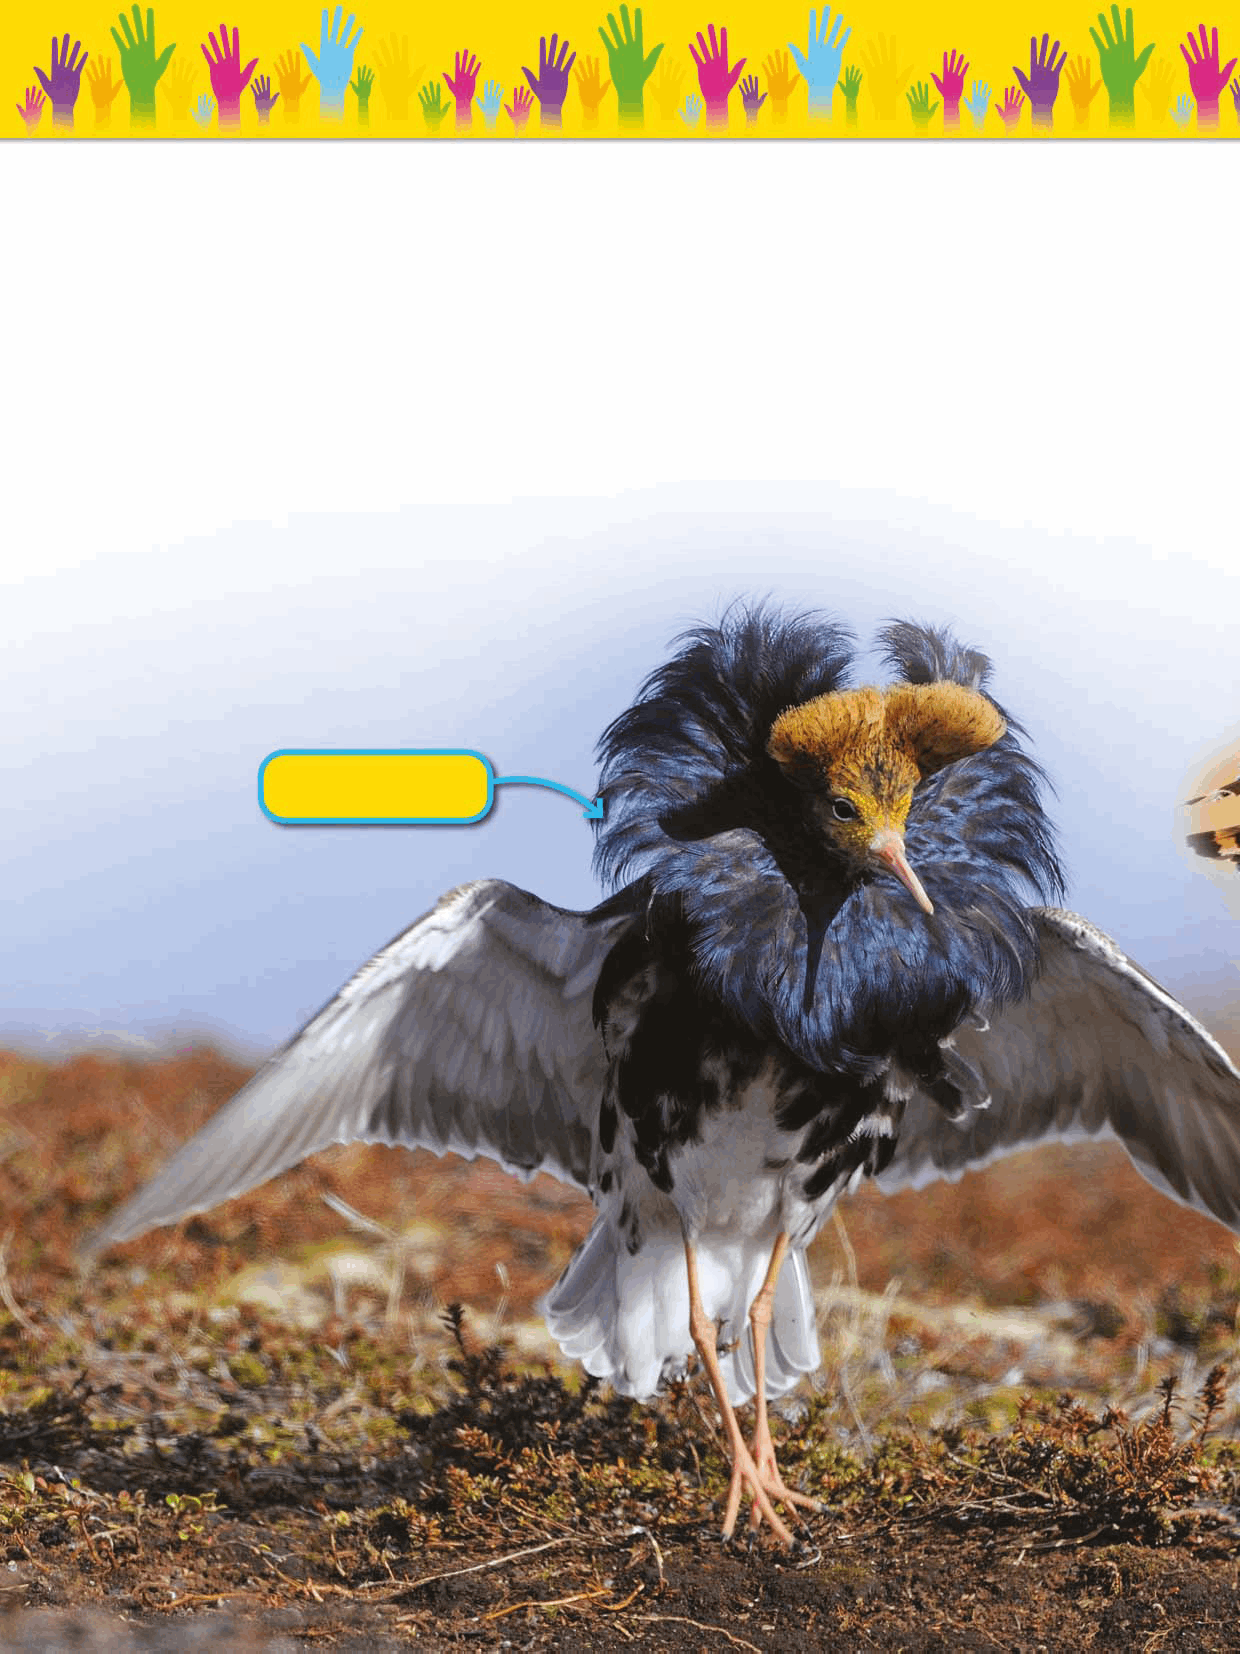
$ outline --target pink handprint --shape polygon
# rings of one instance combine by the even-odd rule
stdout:
[[[1186,46],[1182,44],[1180,49],[1188,66],[1190,86],[1197,103],[1199,129],[1212,129],[1218,127],[1220,94],[1227,85],[1238,60],[1234,57],[1221,70],[1217,28],[1213,29],[1208,44],[1206,26],[1200,25],[1200,45],[1190,32]]]
[[[932,74],[931,78],[942,99],[944,130],[958,129],[960,122],[960,103],[969,66],[962,54],[953,49],[950,54],[944,51],[942,77]]]
[[[718,41],[714,24],[709,26],[709,46],[700,31],[697,36],[697,49],[690,42],[689,49],[698,70],[699,85],[705,106],[707,126],[726,127],[728,118],[728,98],[737,83],[746,60],[742,58],[733,66],[729,68],[727,29],[722,27]]]
[[[481,61],[467,50],[454,53],[454,75],[449,75],[445,70],[443,77],[455,100],[455,124],[458,131],[469,128],[472,123],[472,110],[477,77],[481,67]]]
[[[209,35],[210,51],[205,43],[201,48],[209,66],[211,86],[218,105],[219,125],[222,130],[237,129],[240,125],[241,97],[248,84],[259,59],[254,58],[242,69],[240,64],[239,31],[234,27],[230,46],[226,25],[221,24],[218,43],[214,32]]]
[[[533,95],[526,87],[517,87],[514,93],[513,106],[503,105],[513,122],[516,134],[520,135],[527,126],[533,102]]]
[[[40,120],[45,98],[44,93],[36,86],[26,88],[25,105],[17,103],[17,111],[25,124],[27,136],[33,136]]]
[[[996,103],[995,107],[1004,125],[1005,136],[1009,136],[1017,129],[1024,100],[1024,94],[1017,87],[1010,87],[1006,90],[1003,105]]]

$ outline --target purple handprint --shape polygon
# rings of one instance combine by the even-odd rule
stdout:
[[[714,24],[709,26],[709,48],[701,31],[697,36],[697,49],[691,41],[689,49],[698,70],[699,85],[705,106],[707,126],[726,127],[728,118],[728,99],[739,78],[746,60],[742,58],[733,66],[729,68],[727,29],[722,27],[718,41]]]
[[[740,82],[743,109],[745,113],[747,124],[756,126],[760,109],[768,94],[760,93],[757,75],[751,75]]]
[[[466,49],[454,53],[454,74],[450,76],[445,70],[443,77],[455,100],[455,124],[458,131],[468,129],[472,124],[472,112],[475,89],[481,62]]]
[[[552,34],[549,47],[545,36],[540,39],[539,72],[537,78],[529,67],[523,67],[523,72],[533,94],[538,98],[540,107],[540,126],[552,128],[561,128],[563,106],[568,90],[570,74],[576,56],[575,51],[569,56],[569,41],[559,42],[558,35]]]
[[[1221,70],[1217,28],[1213,29],[1208,44],[1206,26],[1200,25],[1200,46],[1190,31],[1187,47],[1182,44],[1180,49],[1188,66],[1190,86],[1197,103],[1199,129],[1212,129],[1218,127],[1220,94],[1227,85],[1238,60],[1234,57]]]
[[[75,40],[71,54],[69,48],[70,35],[66,32],[61,43],[54,36],[51,45],[51,69],[47,75],[36,66],[34,72],[43,91],[51,102],[53,129],[72,129],[74,121],[74,109],[80,90],[80,76],[90,54],[82,53],[81,42]]]
[[[1066,50],[1056,59],[1061,43],[1057,40],[1048,48],[1049,35],[1044,33],[1039,49],[1036,37],[1032,37],[1030,43],[1030,67],[1028,77],[1015,67],[1013,71],[1019,86],[1030,102],[1032,124],[1035,131],[1050,131],[1053,124],[1053,107],[1059,91],[1060,75],[1067,57]]]
[[[270,76],[255,77],[251,87],[259,125],[266,126],[270,124],[271,111],[281,95],[279,91],[272,93]]]
[[[209,35],[211,50],[204,43],[201,48],[209,66],[211,86],[218,104],[219,124],[221,130],[234,130],[240,127],[241,96],[248,84],[258,61],[255,57],[242,69],[240,64],[239,31],[234,27],[230,46],[226,25],[221,24],[218,44],[214,32]]]

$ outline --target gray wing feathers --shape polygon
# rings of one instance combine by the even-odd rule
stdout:
[[[491,1157],[525,1177],[543,1169],[584,1189],[588,1182],[594,1112],[603,1084],[604,1056],[591,1016],[593,985],[622,920],[589,925],[583,915],[557,909],[501,881],[482,881],[450,892],[437,907],[362,967],[336,997],[276,1056],[88,1243],[88,1254],[239,1195],[332,1143],[373,1142]]]
[[[995,1016],[988,1028],[962,1027],[953,1040],[961,1055],[976,1068],[991,1096],[990,1106],[953,1124],[924,1093],[911,1098],[893,1160],[876,1181],[887,1191],[959,1175],[1016,1150],[1048,1139],[1117,1138],[1149,1181],[1180,1201],[1240,1231],[1240,1073],[1210,1034],[1102,932],[1079,916],[1056,909],[1036,910],[1041,956],[1040,974],[1026,998]]]

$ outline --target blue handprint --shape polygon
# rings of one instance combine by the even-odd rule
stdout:
[[[350,82],[355,49],[364,31],[360,26],[352,39],[348,39],[356,18],[350,13],[342,31],[340,26],[342,6],[337,5],[330,29],[328,9],[322,11],[320,46],[318,56],[303,42],[300,48],[320,86],[320,116],[328,118],[343,119],[346,90]]]
[[[1195,107],[1193,98],[1186,94],[1181,94],[1171,109],[1172,116],[1178,126],[1185,129],[1191,122]]]
[[[209,129],[216,110],[216,103],[213,97],[205,93],[200,95],[197,101],[191,108],[191,114],[196,124],[204,131]]]
[[[484,95],[476,100],[488,129],[493,130],[496,125],[503,101],[504,89],[496,80],[486,80],[484,87]]]
[[[789,48],[807,85],[809,114],[813,117],[829,118],[832,111],[832,95],[840,75],[843,52],[851,34],[851,27],[841,35],[844,19],[837,13],[834,27],[829,29],[830,11],[828,7],[823,9],[821,27],[817,23],[817,13],[812,9],[809,14],[809,30],[807,50],[804,54],[790,41]]]
[[[704,107],[702,98],[696,94],[688,95],[680,112],[681,118],[689,127],[696,127]]]
[[[990,92],[989,84],[976,79],[972,84],[971,96],[965,105],[973,119],[975,129],[979,131],[983,130],[989,106]]]

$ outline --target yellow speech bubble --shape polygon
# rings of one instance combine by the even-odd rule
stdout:
[[[437,750],[361,750],[357,751],[283,750],[270,754],[259,768],[258,789],[260,806],[271,820],[284,824],[467,824],[482,819],[491,809],[495,779],[489,761],[475,751]]]

